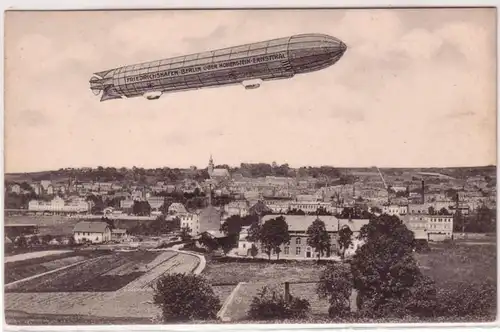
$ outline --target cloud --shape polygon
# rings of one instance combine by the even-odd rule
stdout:
[[[35,110],[23,110],[19,115],[18,120],[21,124],[25,124],[29,127],[38,127],[43,126],[49,123],[49,121],[45,114],[39,111]]]

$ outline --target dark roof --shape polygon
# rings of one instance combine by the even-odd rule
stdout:
[[[76,224],[73,230],[73,232],[87,232],[100,233],[104,233],[106,229],[106,228],[110,228],[108,224],[104,222],[92,222],[84,221]]]

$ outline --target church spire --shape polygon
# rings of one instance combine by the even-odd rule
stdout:
[[[212,154],[210,154],[210,157],[208,167],[208,172],[211,177],[214,167],[214,166]]]

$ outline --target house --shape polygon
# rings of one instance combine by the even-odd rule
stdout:
[[[82,243],[90,241],[92,243],[102,243],[107,242],[111,240],[111,232],[110,228],[108,224],[104,222],[91,222],[83,221],[78,223],[74,226],[73,233],[74,238],[76,243]]]
[[[126,229],[120,229],[116,228],[112,230],[111,231],[111,240],[121,242],[126,240],[128,236],[127,231]]]
[[[311,247],[307,245],[307,228],[317,219],[322,220],[325,224],[326,229],[330,236],[330,244],[329,253],[324,254],[325,257],[335,256],[339,249],[338,233],[341,228],[348,227],[353,233],[353,239],[359,234],[361,227],[368,223],[370,219],[340,219],[333,216],[294,215],[267,215],[262,218],[262,223],[281,216],[284,217],[289,228],[290,240],[289,244],[280,245],[280,257],[289,258],[317,258],[317,255]],[[249,255],[252,244],[246,239],[248,228],[243,228],[240,234],[240,242],[238,245],[238,255],[246,256]],[[256,244],[260,254],[264,253],[264,249],[261,245]],[[277,254],[273,251],[272,256]]]

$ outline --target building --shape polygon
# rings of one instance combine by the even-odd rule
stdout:
[[[220,230],[222,218],[221,211],[213,206],[209,205],[209,206],[200,211],[199,218],[199,234],[207,231],[216,231]]]
[[[107,242],[111,240],[111,232],[110,228],[108,224],[104,222],[92,222],[84,221],[76,224],[73,230],[73,235],[76,243],[85,243],[90,241],[92,243],[103,243]]]
[[[182,203],[175,202],[170,205],[168,209],[168,214],[171,215],[185,214],[188,212],[185,207]]]
[[[111,240],[121,242],[126,241],[128,236],[127,231],[126,229],[120,229],[116,228],[111,230]]]
[[[180,220],[180,224],[181,228],[183,228],[188,227],[190,230],[189,234],[192,236],[196,236],[200,234],[200,222],[199,215],[195,213],[184,213],[179,216]]]
[[[89,212],[91,207],[89,203],[85,199],[81,199],[65,200],[58,196],[50,201],[31,200],[28,204],[28,210],[34,212],[41,212],[64,213],[80,213]]]
[[[19,184],[15,184],[11,186],[10,191],[13,193],[20,194],[21,192],[21,186]]]
[[[432,241],[442,241],[446,239],[453,239],[453,215],[438,215],[436,214],[432,215],[425,213],[420,214],[410,214],[403,217],[402,219],[408,229],[414,232],[415,239],[418,239]]]
[[[295,209],[304,211],[306,213],[313,213],[317,212],[318,209],[323,209],[330,213],[336,213],[337,209],[330,203],[321,202],[317,201],[294,201],[289,203],[289,208],[293,210]]]
[[[408,205],[390,204],[384,204],[382,207],[382,213],[390,215],[399,216],[405,215],[408,214]]]
[[[362,226],[368,223],[369,219],[340,219],[333,216],[285,215],[284,218],[289,227],[290,243],[280,246],[280,257],[289,258],[309,258],[316,259],[317,255],[312,247],[307,245],[307,229],[316,219],[320,219],[325,223],[326,229],[330,236],[330,252],[325,254],[326,257],[332,256],[336,256],[339,249],[338,234],[339,230],[345,227],[349,227],[353,233],[353,238],[357,236]],[[249,256],[252,243],[246,240],[248,228],[243,228],[240,234],[240,241],[237,254],[244,256]],[[267,215],[262,218],[262,223],[274,218],[280,217],[280,215]],[[264,253],[264,248],[260,245],[256,244],[260,254]],[[277,256],[274,251],[271,256]]]
[[[147,202],[148,202],[151,208],[151,211],[159,211],[164,203],[165,200],[164,197],[154,196],[152,196],[147,198]]]
[[[248,202],[244,200],[239,200],[241,201],[233,201],[229,203],[224,206],[224,212],[226,217],[229,217],[235,215],[242,217],[248,216],[249,212],[249,206]]]
[[[224,181],[230,179],[230,175],[228,170],[224,168],[215,168],[212,156],[210,156],[209,162],[207,170],[211,180],[214,180],[218,182]]]

